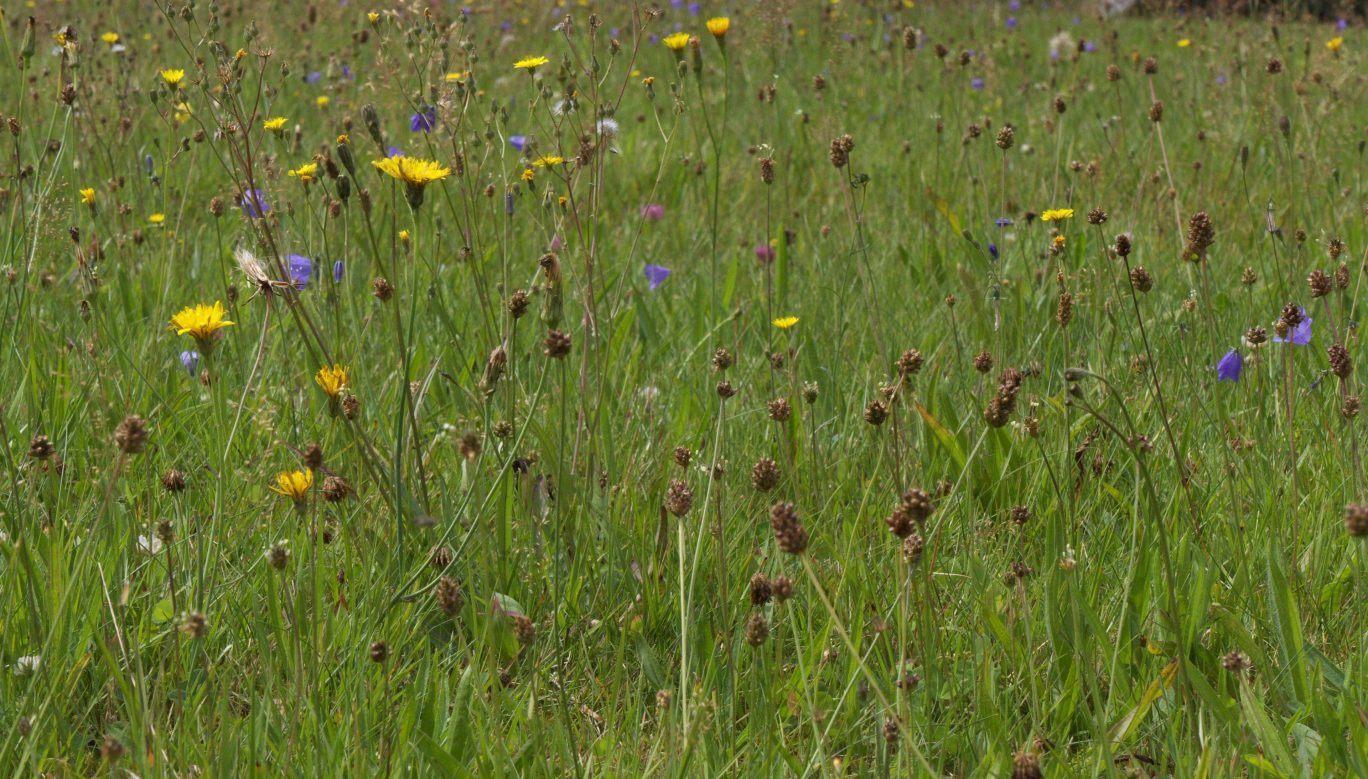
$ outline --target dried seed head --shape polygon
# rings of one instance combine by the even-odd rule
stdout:
[[[41,461],[45,461],[51,457],[55,451],[55,447],[47,436],[39,434],[34,436],[31,441],[28,453],[29,457]]]
[[[1241,277],[1241,283],[1246,286],[1252,286],[1257,282],[1258,278],[1256,271],[1251,267],[1246,266],[1242,272]]]
[[[1312,298],[1319,298],[1327,295],[1333,290],[1333,282],[1330,276],[1320,269],[1316,269],[1311,271],[1307,278],[1307,283],[1311,293]]]
[[[513,632],[519,644],[526,646],[534,642],[536,635],[536,629],[534,624],[526,615],[518,614],[513,616]]]
[[[572,342],[570,334],[556,329],[550,329],[543,343],[545,347],[544,354],[548,357],[554,359],[562,359],[570,353]]]
[[[782,398],[770,400],[767,407],[769,419],[779,422],[784,422],[790,417],[791,411],[789,400]]]
[[[899,358],[896,365],[900,374],[904,376],[908,376],[913,375],[919,372],[924,362],[923,354],[918,349],[907,349]]]
[[[1352,420],[1358,415],[1360,408],[1360,398],[1356,395],[1349,395],[1344,398],[1342,406],[1342,414],[1344,418]]]
[[[751,602],[753,606],[762,606],[770,602],[773,596],[773,589],[770,581],[762,572],[756,572],[750,580],[749,585],[749,593]]]
[[[1352,371],[1352,363],[1348,352],[1345,346],[1339,343],[1334,343],[1328,349],[1328,356],[1330,368],[1333,374],[1342,379],[1346,379]]]
[[[1190,218],[1187,229],[1185,246],[1183,250],[1182,257],[1185,261],[1200,262],[1206,259],[1208,250],[1214,241],[1214,227],[1208,214],[1204,211],[1199,211]]]
[[[1338,238],[1333,238],[1329,240],[1327,247],[1329,255],[1332,260],[1337,259],[1344,253],[1345,245],[1343,241]]]
[[[114,440],[119,449],[126,455],[140,454],[145,448],[148,437],[147,422],[138,415],[129,415],[124,418],[115,429]]]
[[[1108,217],[1105,211],[1100,208],[1093,208],[1087,215],[1087,221],[1093,225],[1100,225],[1106,222]]]
[[[768,639],[770,631],[768,622],[763,614],[758,612],[750,614],[745,626],[745,637],[749,646],[758,647]]]
[[[1138,291],[1142,293],[1146,293],[1152,289],[1153,283],[1153,279],[1149,271],[1142,266],[1137,266],[1131,270],[1130,279],[1133,287]]]
[[[1283,63],[1278,57],[1271,57],[1266,64],[1266,72],[1270,75],[1275,75],[1281,73],[1283,69]]]
[[[899,722],[894,718],[886,718],[883,724],[882,733],[885,741],[890,744],[896,744],[899,740],[901,736]]]
[[[1267,341],[1267,333],[1266,329],[1260,326],[1256,326],[1248,329],[1245,335],[1245,341],[1252,346],[1259,346]]]
[[[782,575],[775,577],[772,581],[772,586],[774,598],[777,602],[782,603],[792,599],[795,593],[795,584],[789,577]]]
[[[320,444],[313,442],[308,445],[303,452],[302,457],[302,461],[307,467],[315,470],[320,468],[324,462],[324,454]]]
[[[1162,101],[1155,100],[1152,104],[1148,113],[1149,118],[1152,123],[1158,123],[1162,121],[1163,111],[1164,107]]]
[[[1350,280],[1349,268],[1346,263],[1341,263],[1336,269],[1334,275],[1335,284],[1337,288],[1343,290],[1348,288]]]
[[[997,133],[995,143],[998,148],[1005,151],[1013,147],[1015,142],[1014,129],[1012,125],[1008,124],[1001,127]]]
[[[1010,513],[1010,517],[1012,522],[1019,526],[1024,526],[1033,516],[1032,511],[1027,507],[1023,505],[1012,506]]]
[[[776,461],[769,457],[765,457],[758,460],[751,469],[751,479],[753,486],[757,491],[766,492],[774,488],[778,482],[781,475]]]
[[[924,550],[925,543],[922,536],[914,532],[903,539],[902,549],[902,553],[904,561],[909,564],[914,564],[920,561]]]
[[[665,508],[676,517],[684,517],[692,509],[693,496],[691,490],[683,480],[675,479],[670,482],[665,495]]]
[[[458,581],[448,576],[441,576],[434,589],[434,598],[439,610],[448,617],[453,617],[458,614],[463,604],[463,593]]]
[[[732,384],[728,381],[723,380],[718,382],[716,386],[716,392],[719,398],[723,400],[733,397],[736,393],[736,391]]]
[[[808,546],[808,535],[802,524],[797,511],[793,504],[788,502],[775,503],[771,508],[771,523],[777,544],[781,551],[790,554],[802,554]]]
[[[1151,56],[1144,60],[1142,68],[1143,73],[1147,75],[1153,75],[1158,73],[1158,66],[1156,58]]]
[[[528,293],[522,289],[516,289],[510,297],[507,304],[507,309],[514,320],[519,319],[527,313],[530,305],[530,298]]]
[[[1012,779],[1043,779],[1043,773],[1036,755],[1028,751],[1021,751],[1013,754],[1012,765]]]
[[[865,410],[864,415],[865,421],[872,425],[877,426],[881,425],[888,417],[888,408],[882,401],[874,400],[869,403]]]
[[[680,468],[686,468],[692,463],[692,452],[686,447],[681,446],[675,448],[673,454],[674,461]]]
[[[991,371],[993,364],[993,360],[991,355],[987,350],[979,352],[975,357],[973,365],[975,370],[981,374],[985,374]]]
[[[1066,291],[1059,294],[1057,306],[1056,319],[1061,327],[1067,327],[1073,317],[1073,299],[1072,294]]]
[[[380,641],[372,643],[369,648],[369,656],[373,663],[383,663],[390,657],[390,650],[386,642]]]
[[[189,612],[182,615],[179,627],[180,631],[192,639],[201,639],[207,634],[208,626],[207,619],[204,614],[197,612]]]
[[[819,389],[817,383],[812,381],[808,381],[803,384],[801,391],[802,398],[806,404],[811,405],[816,401],[819,395]]]
[[[321,491],[325,501],[331,503],[338,503],[344,500],[352,494],[352,489],[348,482],[342,477],[335,475],[329,475],[324,480]]]
[[[1233,650],[1222,657],[1222,664],[1225,669],[1230,672],[1238,675],[1249,669],[1250,665],[1247,657],[1237,650]]]
[[[1114,64],[1109,64],[1106,69],[1106,76],[1108,81],[1115,82],[1121,78],[1121,72],[1119,67]]]
[[[1122,258],[1126,257],[1130,254],[1132,247],[1131,239],[1129,234],[1123,233],[1117,235],[1114,241],[1114,251],[1117,256]]]
[[[289,552],[287,547],[284,542],[278,542],[270,547],[266,554],[267,561],[272,568],[278,571],[282,571],[287,566],[289,559]]]
[[[723,372],[732,367],[735,363],[734,357],[730,351],[724,348],[719,348],[714,353],[712,357],[712,366],[714,371],[719,372]]]
[[[383,277],[376,277],[372,282],[373,295],[382,302],[386,302],[390,300],[394,293],[394,288],[390,282]]]

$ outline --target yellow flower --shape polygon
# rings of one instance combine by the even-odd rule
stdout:
[[[316,374],[315,380],[318,384],[330,398],[336,398],[343,389],[349,385],[348,368],[335,364],[331,367],[325,366],[320,368]]]
[[[565,161],[563,157],[552,155],[543,156],[534,161],[533,164],[539,167],[545,167],[563,164]]]
[[[707,20],[706,26],[710,33],[719,39],[723,38],[728,32],[730,24],[730,18],[723,16],[719,17],[714,17]]]
[[[525,168],[522,173],[521,176],[522,181],[529,183],[533,182],[535,179],[535,171],[531,168]]]
[[[411,236],[410,232],[407,230],[401,230],[398,234],[398,239],[402,242],[406,243],[410,240]]]
[[[320,107],[326,107],[330,102],[329,96],[325,95],[320,95],[315,99],[316,106]]]
[[[1326,47],[1332,51],[1337,51],[1342,47],[1344,40],[1342,36],[1338,36],[1326,42]]]
[[[290,498],[297,503],[302,503],[306,498],[308,492],[313,482],[313,476],[311,468],[303,471],[281,471],[276,476],[275,484],[269,487],[272,491]]]
[[[174,88],[178,88],[185,75],[184,69],[165,69],[160,71],[160,74],[166,84]]]
[[[1191,44],[1191,40],[1187,38],[1182,38],[1177,43],[1178,47],[1183,48],[1189,47]]]
[[[372,162],[373,166],[386,174],[411,186],[421,187],[444,178],[450,174],[450,169],[442,166],[436,162],[399,155]]]
[[[1063,246],[1067,240],[1063,234],[1054,236],[1053,241],[1054,245],[1059,246]]]
[[[263,128],[267,130],[278,134],[282,132],[287,120],[283,117],[274,117],[263,122]]]
[[[192,307],[186,307],[170,319],[171,328],[176,330],[178,335],[189,334],[202,343],[207,342],[218,329],[236,324],[224,319],[224,309],[221,302],[217,301],[212,305],[198,304]]]
[[[775,327],[785,330],[791,328],[798,323],[799,318],[795,316],[788,316],[774,319],[772,323]]]
[[[380,17],[380,13],[373,11],[367,13],[367,18],[369,22],[373,24],[378,23]]]
[[[453,72],[445,74],[445,81],[457,81],[465,77],[468,74],[465,72]]]
[[[688,33],[678,32],[664,38],[663,42],[666,47],[675,52],[681,52],[688,43],[690,37]]]
[[[315,180],[315,175],[318,169],[317,163],[306,163],[295,169],[288,170],[289,177],[296,177],[306,184]]]
[[[96,191],[92,188],[83,188],[79,190],[82,203],[88,205],[93,205],[95,202]]]
[[[349,135],[344,133],[336,137],[336,143],[339,145],[346,145],[350,144],[350,140]]]
[[[245,48],[240,48],[235,52],[234,57],[235,61],[239,61],[245,58],[247,55]]]
[[[164,223],[166,216],[162,213],[159,212],[150,214],[148,218],[149,223],[156,225]]]
[[[119,42],[120,38],[119,34],[112,32],[107,32],[101,35],[101,40],[111,45]]]
[[[515,62],[514,69],[526,69],[534,71],[538,67],[545,65],[549,63],[549,59],[544,56],[532,56],[521,59]]]
[[[189,120],[193,114],[192,108],[186,102],[180,102],[175,106],[175,110],[173,117],[177,123],[183,123]]]
[[[65,46],[67,40],[67,36],[65,32],[57,32],[53,37],[55,43],[59,46]]]
[[[1072,219],[1074,213],[1072,208],[1062,208],[1060,209],[1048,209],[1043,212],[1040,217],[1043,222]]]

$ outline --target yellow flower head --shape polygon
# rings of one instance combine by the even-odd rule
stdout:
[[[678,32],[664,38],[663,42],[666,47],[675,52],[681,52],[688,43],[690,38],[689,34],[684,32]]]
[[[336,141],[337,145],[346,145],[350,144],[350,140],[349,135],[344,133],[337,136]]]
[[[178,88],[185,75],[184,69],[165,69],[160,71],[160,75],[166,84],[172,87]]]
[[[406,230],[400,230],[398,234],[398,239],[402,242],[406,243],[410,241],[411,235],[409,231],[405,229]]]
[[[263,128],[267,130],[278,134],[283,131],[285,125],[287,120],[283,117],[274,117],[263,122]]]
[[[1041,220],[1045,222],[1071,219],[1074,214],[1073,209],[1069,208],[1062,208],[1060,209],[1047,209],[1041,215]]]
[[[560,156],[551,155],[547,156],[543,156],[534,161],[533,164],[539,167],[544,167],[560,165],[565,162],[564,158]]]
[[[525,182],[530,183],[535,180],[536,172],[531,168],[525,168],[521,175],[521,180]]]
[[[304,501],[313,482],[313,476],[311,468],[303,471],[281,471],[276,476],[275,484],[270,487],[272,491],[290,498],[297,503]]]
[[[246,57],[247,55],[245,48],[239,48],[234,55],[234,61],[240,61]]]
[[[306,163],[295,169],[288,170],[289,177],[297,177],[304,183],[309,183],[315,180],[318,167],[317,163]]]
[[[549,59],[544,56],[534,56],[524,58],[515,62],[514,69],[525,69],[533,71],[538,67],[545,65],[549,63]]]
[[[193,114],[193,110],[189,104],[184,102],[179,102],[175,107],[174,118],[177,123],[183,123],[189,120]]]
[[[112,45],[120,41],[120,35],[114,32],[107,32],[101,35],[101,40],[108,44]]]
[[[450,175],[450,169],[442,166],[436,162],[399,155],[372,162],[373,166],[395,179],[415,187],[421,187]]]
[[[331,367],[325,366],[320,368],[316,374],[315,380],[318,384],[330,398],[336,398],[344,387],[349,385],[348,368],[335,364]]]
[[[730,18],[723,16],[719,17],[714,17],[707,20],[706,25],[709,32],[715,37],[719,39],[723,38],[728,32],[730,25]]]
[[[466,76],[468,74],[465,72],[452,72],[445,74],[445,81],[458,81]]]
[[[1326,42],[1326,47],[1332,51],[1337,51],[1342,47],[1344,40],[1342,36],[1337,36]]]
[[[148,216],[148,222],[154,225],[160,225],[164,223],[166,218],[164,213],[156,212],[158,213],[153,213]]]
[[[321,108],[327,106],[330,102],[329,96],[325,95],[319,95],[315,101],[317,106]]]
[[[1057,235],[1052,239],[1055,246],[1062,246],[1065,244],[1066,240],[1065,236],[1061,234],[1062,235]]]
[[[798,323],[799,318],[795,316],[788,316],[774,319],[772,323],[775,327],[785,330],[791,328]]]
[[[1187,38],[1182,38],[1177,43],[1178,47],[1183,48],[1189,47],[1191,44],[1191,40]]]
[[[369,11],[366,16],[369,22],[373,24],[377,23],[380,19],[380,13],[373,11]]]
[[[170,319],[171,328],[176,330],[178,335],[189,334],[202,343],[207,342],[218,329],[236,324],[224,319],[224,309],[221,302],[217,301],[212,305],[198,304],[192,307],[186,307]]]
[[[81,188],[79,192],[82,203],[88,205],[93,205],[95,202],[96,191],[92,188]]]

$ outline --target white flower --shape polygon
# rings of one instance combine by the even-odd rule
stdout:
[[[41,656],[34,655],[19,657],[14,666],[14,674],[17,676],[28,676],[36,673],[41,663]]]
[[[139,550],[153,557],[161,551],[163,544],[161,540],[155,536],[147,536],[139,535],[137,541]]]
[[[606,138],[611,138],[617,135],[619,128],[618,122],[611,118],[604,118],[597,121],[597,126],[599,135]]]

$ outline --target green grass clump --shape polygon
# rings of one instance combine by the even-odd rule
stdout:
[[[1360,452],[1358,304],[1364,296],[1364,46],[1360,25],[1181,16],[1103,18],[1042,3],[781,2],[651,8],[630,3],[306,4],[73,0],[5,10],[1,76],[0,468],[0,768],[6,776],[463,775],[1360,776],[1368,773],[1363,635],[1368,511]]]

